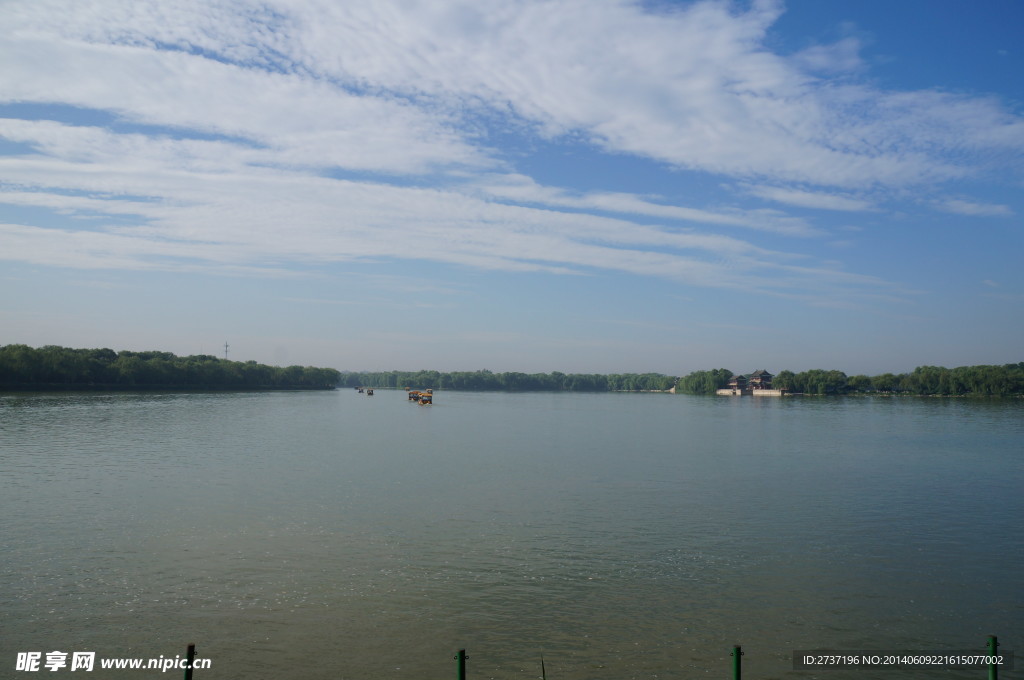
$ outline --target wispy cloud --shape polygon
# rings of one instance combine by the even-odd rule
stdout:
[[[5,101],[107,112],[115,123],[103,126],[11,117],[0,121],[0,137],[19,145],[19,153],[0,157],[1,200],[10,206],[44,208],[69,218],[61,229],[9,218],[0,228],[3,258],[71,267],[204,269],[289,274],[306,265],[381,258],[437,261],[485,269],[581,274],[603,270],[796,297],[900,295],[896,284],[819,264],[798,246],[780,247],[778,239],[801,236],[801,244],[825,233],[805,217],[748,203],[751,197],[800,209],[873,210],[872,192],[881,186],[909,187],[969,176],[999,151],[1024,149],[1024,121],[993,100],[932,91],[890,92],[827,75],[863,68],[855,39],[782,57],[766,48],[766,34],[784,8],[779,2],[757,0],[742,11],[727,3],[703,2],[646,9],[636,2],[529,2],[512,0],[348,3],[270,0],[257,6],[219,0],[101,4],[41,0],[7,4],[0,34],[0,89]],[[608,154],[629,154],[668,169],[713,174],[740,188],[732,205],[589,187],[551,186],[517,169],[515,155],[497,142],[504,134],[549,146],[569,139]],[[974,215],[1012,214],[1009,207],[955,200],[944,209]]]
[[[9,127],[11,135],[48,153],[0,160],[0,180],[35,187],[10,193],[12,203],[49,206],[75,215],[83,211],[140,216],[137,225],[66,231],[11,224],[3,226],[7,257],[60,266],[166,268],[173,262],[275,271],[294,262],[324,263],[375,257],[423,259],[514,271],[582,272],[597,268],[664,277],[699,285],[772,289],[780,284],[769,276],[778,263],[802,256],[765,249],[733,237],[690,230],[664,228],[583,212],[562,212],[484,200],[467,192],[325,178],[286,169],[271,169],[243,162],[250,150],[242,148],[233,156],[227,143],[118,134],[95,128],[15,121]],[[599,196],[580,200],[573,206],[648,213],[654,206],[629,196]],[[730,217],[731,221],[751,223],[752,216]],[[52,140],[69,138],[66,147]],[[205,159],[217,159],[214,167],[206,165]],[[709,214],[703,221],[725,219]]]
[[[998,143],[1024,144],[1022,123],[993,102],[936,92],[887,92],[820,81],[799,65],[849,64],[856,61],[856,42],[804,52],[802,59],[777,57],[763,48],[764,35],[784,8],[779,2],[755,2],[746,12],[733,12],[727,3],[703,2],[651,14],[626,1],[602,3],[446,2],[392,4],[268,3],[259,12],[226,2],[177,4],[173,12],[145,1],[137,8],[110,7],[99,12],[75,3],[42,0],[11,11],[4,61],[22,66],[2,82],[12,99],[62,102],[108,110],[145,122],[211,130],[259,140],[304,163],[347,161],[377,167],[424,168],[429,161],[481,162],[480,149],[464,136],[464,112],[512,113],[549,135],[577,132],[610,150],[640,154],[685,168],[840,185],[919,181],[961,174],[966,169],[945,154],[951,128],[958,132],[957,152],[991,150]],[[400,160],[391,158],[396,147],[404,150]]]
[[[946,212],[968,216],[1001,217],[1011,216],[1014,214],[1012,210],[1009,206],[998,204],[988,204],[962,200],[951,199],[938,204],[939,208]]]
[[[484,176],[474,185],[486,196],[523,203],[584,210],[643,216],[701,224],[748,228],[792,236],[812,236],[820,233],[805,220],[767,209],[747,210],[714,210],[667,204],[656,200],[657,197],[639,196],[634,194],[603,192],[578,193],[561,188],[541,185],[525,175]]]
[[[862,199],[840,194],[804,191],[799,189],[767,186],[761,185],[745,185],[744,189],[753,195],[772,201],[806,208],[839,211],[849,211],[853,212],[870,210],[874,207],[871,202]]]
[[[829,74],[861,70],[865,66],[860,55],[861,45],[859,40],[853,37],[847,37],[833,44],[825,45],[814,45],[803,50],[793,56],[792,60],[800,70]]]

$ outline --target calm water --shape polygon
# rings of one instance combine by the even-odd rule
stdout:
[[[455,649],[468,648],[470,678],[539,678],[541,654],[550,679],[730,677],[731,645],[743,644],[746,679],[907,677],[913,674],[791,671],[793,649],[983,649],[988,633],[1024,655],[1024,492],[1024,401],[891,398],[702,398],[657,394],[513,394],[439,392],[432,408],[408,403],[403,392],[378,391],[373,398],[342,390],[312,393],[0,395],[0,561],[0,663],[12,677],[18,651],[95,651],[98,657],[174,657],[192,640],[213,666],[195,678],[453,679]],[[88,678],[179,677],[143,671],[95,671]],[[982,678],[985,671],[936,671],[927,677]]]

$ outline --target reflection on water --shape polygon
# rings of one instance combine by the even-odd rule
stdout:
[[[993,632],[1012,650],[1024,623],[1017,579],[1021,556],[1023,406],[1020,402],[941,399],[738,399],[663,395],[440,393],[432,408],[410,404],[401,392],[378,391],[373,399],[345,390],[319,393],[0,395],[0,464],[5,526],[0,541],[6,565],[0,581],[7,624],[0,647],[6,665],[21,651],[96,651],[98,656],[173,657],[191,640],[214,665],[202,677],[450,678],[455,648],[467,647],[472,677],[537,678],[542,653],[549,678],[695,677],[728,673],[731,645],[743,644],[748,678],[816,677],[812,672],[791,670],[791,650],[812,648],[921,650],[979,648]],[[978,677],[978,671],[957,671],[942,677]],[[833,680],[855,676],[829,670]]]

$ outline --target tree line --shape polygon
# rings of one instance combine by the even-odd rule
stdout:
[[[56,346],[45,346],[37,349],[24,345],[8,345],[0,347],[0,388],[116,388],[176,389],[187,388],[210,389],[331,389],[339,384],[340,372],[335,369],[297,366],[279,367],[259,364],[254,361],[241,362],[222,359],[209,355],[177,356],[169,352],[155,351],[114,351],[110,349],[75,349]]]
[[[628,391],[667,391],[673,388],[681,394],[712,394],[725,387],[734,373],[726,368],[696,371],[679,378],[658,373],[584,374],[473,371],[469,372],[441,372],[433,370],[370,372],[340,372],[335,369],[297,366],[279,367],[255,363],[231,361],[206,354],[181,357],[164,351],[114,351],[110,349],[74,349],[48,345],[37,349],[24,345],[0,345],[0,388],[48,387],[178,388],[224,389],[327,389],[339,386],[348,387],[403,388],[496,391],[563,391],[586,392]],[[919,366],[909,373],[849,376],[842,371],[814,369],[797,373],[783,369],[774,378],[772,387],[794,393],[827,395],[883,393],[887,394],[1003,396],[1024,395],[1024,362],[1015,364],[953,367]]]
[[[868,394],[872,393],[953,396],[1005,396],[1024,395],[1024,362],[1015,364],[966,366],[954,368],[919,366],[909,373],[896,374],[888,373],[874,376],[860,375],[847,376],[843,371],[814,369],[797,373],[787,370],[780,371],[774,378],[772,387],[794,393],[821,395],[838,394]],[[679,379],[676,391],[693,394],[712,394],[717,390],[726,386],[733,373],[727,369],[714,369],[695,372]]]
[[[565,374],[560,372],[527,374],[519,372],[508,372],[496,373],[486,370],[467,372],[441,372],[433,370],[422,370],[414,372],[397,371],[379,372],[348,372],[342,374],[341,385],[349,387],[402,388],[406,387],[477,391],[564,391],[587,392],[628,391],[668,391],[675,385],[676,377],[652,373],[638,374]]]

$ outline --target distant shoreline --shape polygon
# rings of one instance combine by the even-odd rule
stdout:
[[[32,392],[256,392],[279,391],[323,391],[338,390],[337,386],[255,386],[249,387],[221,386],[171,385],[142,385],[66,383],[33,383],[11,384],[0,383],[0,393],[7,392],[17,393]]]
[[[11,391],[249,391],[324,390],[348,387],[516,392],[655,392],[683,394],[714,394],[719,390],[749,379],[726,368],[696,371],[680,377],[657,373],[537,373],[477,371],[440,372],[435,370],[358,372],[296,365],[285,367],[263,365],[253,361],[231,361],[208,355],[177,356],[163,351],[114,351],[110,349],[76,349],[54,346],[0,345],[0,390]],[[906,374],[850,375],[838,370],[813,369],[796,373],[785,369],[774,375],[763,369],[752,374],[749,380],[761,386],[794,395],[887,395],[1003,397],[1024,395],[1024,362],[1014,364],[963,366],[951,369],[938,366],[920,366]]]
[[[514,392],[673,392],[680,394],[714,394],[719,390],[727,387],[736,374],[727,368],[694,371],[681,377],[650,373],[589,374],[494,372],[488,370],[444,372],[434,370],[402,371],[341,372],[339,385],[343,387],[402,388]],[[874,395],[1006,397],[1024,395],[1024,362],[1016,364],[965,366],[950,369],[936,366],[919,366],[910,373],[850,376],[841,371],[813,369],[796,373],[785,369],[772,377],[771,387],[793,395],[800,394],[811,396]]]
[[[108,391],[247,390],[335,389],[340,381],[340,372],[334,369],[305,366],[278,367],[259,364],[254,361],[238,362],[207,355],[177,356],[170,352],[154,351],[115,351],[108,348],[92,349],[78,349],[55,346],[45,346],[37,349],[24,345],[0,345],[0,390]]]

